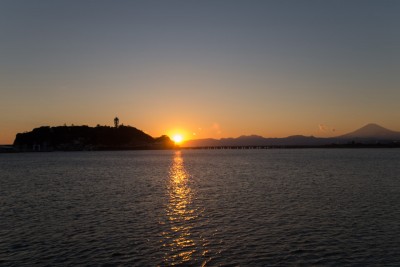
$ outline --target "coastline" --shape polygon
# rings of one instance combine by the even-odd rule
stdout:
[[[316,146],[310,145],[286,145],[264,146],[219,146],[185,147],[181,147],[177,146],[172,148],[141,147],[107,147],[92,149],[61,150],[43,150],[39,151],[27,150],[19,150],[11,145],[0,145],[0,153],[4,154],[7,153],[31,153],[66,152],[85,152],[89,151],[94,152],[99,151],[129,151],[172,150],[249,150],[292,149],[380,149],[384,148],[387,149],[391,149],[400,148],[400,143],[394,143],[392,144],[342,144],[320,145]]]

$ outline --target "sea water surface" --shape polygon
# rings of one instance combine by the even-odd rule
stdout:
[[[273,150],[209,150],[98,152],[69,152],[0,154],[0,266],[75,266],[80,265],[103,266],[172,266],[354,266],[400,266],[400,149],[277,149]]]

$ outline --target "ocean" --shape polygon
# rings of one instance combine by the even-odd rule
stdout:
[[[0,266],[6,266],[204,266],[400,266],[400,149],[255,149],[251,150],[197,150],[90,152],[64,152],[0,154]]]

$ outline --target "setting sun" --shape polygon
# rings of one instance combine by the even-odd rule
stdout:
[[[179,134],[177,134],[173,136],[172,139],[175,143],[181,143],[183,140],[183,136]]]

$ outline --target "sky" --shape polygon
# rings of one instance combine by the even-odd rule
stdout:
[[[400,132],[400,1],[391,0],[334,0],[330,1],[308,0],[299,1],[237,0],[180,0],[107,1],[97,0],[0,0],[0,144],[12,143],[16,133],[42,126],[77,125],[112,125],[116,115],[124,125],[131,125],[153,136],[183,134],[185,139],[234,137],[253,134],[269,137],[284,137],[297,134],[327,137],[346,133],[372,122]]]

